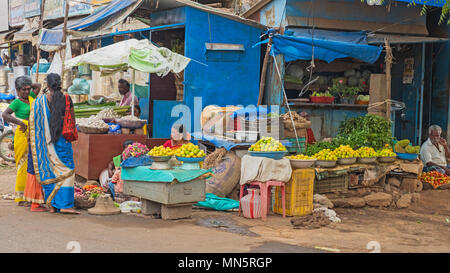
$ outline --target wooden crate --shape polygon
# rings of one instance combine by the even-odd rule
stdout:
[[[166,205],[173,205],[183,203],[194,203],[205,200],[205,196],[206,180],[202,178],[198,178],[187,182],[177,183],[156,182],[134,181],[124,180],[124,193],[130,195]]]

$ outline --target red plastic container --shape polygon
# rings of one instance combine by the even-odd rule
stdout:
[[[316,97],[310,97],[310,101],[313,103],[326,103],[331,104],[333,103],[335,98],[333,97],[320,97],[314,96]]]

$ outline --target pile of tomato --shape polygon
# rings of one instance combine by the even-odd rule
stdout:
[[[428,183],[432,185],[435,189],[440,186],[445,184],[450,183],[450,177],[447,176],[447,175],[440,173],[436,171],[429,171],[431,172],[426,172],[422,173],[419,177],[420,180]]]

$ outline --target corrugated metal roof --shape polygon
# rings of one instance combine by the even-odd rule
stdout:
[[[368,44],[384,44],[385,42],[385,38],[387,38],[391,44],[403,44],[422,43],[426,43],[445,42],[450,41],[450,39],[433,37],[417,36],[400,35],[382,34],[369,34],[367,38],[367,39]]]

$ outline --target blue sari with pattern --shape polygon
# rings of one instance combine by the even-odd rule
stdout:
[[[74,165],[72,145],[62,135],[56,143],[51,143],[50,126],[50,120],[51,114],[46,95],[42,95],[34,101],[30,114],[30,142],[34,168],[37,181],[42,185],[46,203],[58,210],[62,209],[73,208],[74,204]]]

